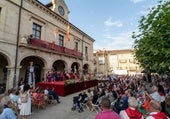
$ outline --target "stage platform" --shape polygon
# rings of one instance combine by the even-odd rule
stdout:
[[[44,88],[48,87],[50,88],[54,87],[55,88],[55,92],[60,96],[65,96],[71,94],[87,89],[98,85],[98,80],[88,80],[90,81],[78,82],[73,84],[69,84],[65,85],[64,81],[48,82],[41,82],[37,83],[37,86]]]

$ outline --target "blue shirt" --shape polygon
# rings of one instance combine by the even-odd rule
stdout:
[[[0,116],[0,119],[17,119],[17,118],[13,110],[9,108],[4,108],[3,111]]]

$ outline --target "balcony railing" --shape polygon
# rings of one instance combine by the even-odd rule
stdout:
[[[52,43],[38,39],[34,38],[32,40],[31,38],[29,42],[28,43],[28,44],[43,48],[55,51],[69,55],[78,57],[82,57],[82,53],[80,52],[78,52],[74,50],[64,47],[57,45],[54,43]]]

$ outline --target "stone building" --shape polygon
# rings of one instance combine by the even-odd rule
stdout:
[[[29,65],[29,62],[32,61],[35,68],[36,83],[45,80],[47,72],[53,69],[60,72],[77,72],[80,76],[83,73],[93,73],[93,44],[95,40],[91,37],[69,22],[68,17],[70,11],[64,1],[65,0],[52,0],[49,4],[45,5],[37,0],[0,0],[0,84],[5,85],[7,89],[11,88],[17,85],[18,80],[26,77],[26,70]]]
[[[128,49],[120,50],[99,50],[94,52],[94,73],[99,74],[103,74],[107,76],[107,75],[111,74],[128,75],[140,74],[141,70],[140,66],[139,65],[135,59],[134,56],[134,50]]]

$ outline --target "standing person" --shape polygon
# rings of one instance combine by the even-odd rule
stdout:
[[[22,77],[19,81],[18,79],[18,87],[20,87],[23,83],[24,85],[24,79]]]
[[[20,114],[22,118],[23,119],[27,119],[28,117],[31,113],[31,101],[30,86],[29,85],[25,85],[24,88],[24,89],[25,90],[21,91],[20,96],[20,100],[21,104],[20,109]]]
[[[31,60],[30,64],[27,69],[26,74],[27,84],[34,87],[32,88],[35,88],[35,66],[34,68],[33,63]]]
[[[103,98],[101,102],[101,107],[102,111],[96,115],[95,119],[120,119],[119,115],[115,112],[110,109],[111,103],[109,99],[110,98],[105,97],[107,98]]]
[[[52,82],[53,80],[52,74],[53,75],[51,71],[48,71],[46,75],[47,82]]]

